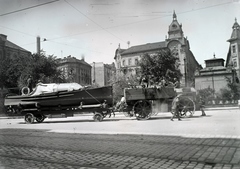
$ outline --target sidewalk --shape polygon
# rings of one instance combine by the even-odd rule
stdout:
[[[207,107],[206,106],[205,111],[209,111],[222,110],[235,110],[239,109],[240,111],[240,108],[237,106],[233,106],[231,107]],[[3,119],[15,119],[24,118],[24,116],[8,116],[4,114],[0,113],[0,120]],[[80,114],[75,114],[74,117],[81,116],[93,116],[93,113],[78,113]],[[122,113],[118,112],[115,112],[115,115],[123,114]],[[196,109],[195,111],[197,111]],[[162,111],[161,113],[163,113]],[[166,113],[168,113],[167,111]]]

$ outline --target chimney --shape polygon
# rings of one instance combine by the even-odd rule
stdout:
[[[3,34],[0,34],[0,38],[4,46],[5,46],[5,42],[7,41],[7,36]]]
[[[7,39],[7,36],[3,34],[0,34],[0,38],[4,41],[8,40]]]
[[[40,55],[40,36],[37,36],[37,54]]]

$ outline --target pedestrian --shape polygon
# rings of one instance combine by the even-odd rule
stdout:
[[[200,107],[200,111],[201,109],[202,115],[200,116],[206,116],[206,114],[204,110],[205,108],[205,102],[203,98],[201,96],[200,99],[200,103],[199,101]]]
[[[173,116],[171,117],[171,121],[173,121],[173,118],[176,117],[177,117],[179,121],[181,120],[179,112],[179,96],[178,96],[173,100],[172,107],[172,112]]]
[[[142,79],[141,84],[143,88],[147,88],[148,86],[148,80],[147,76],[144,76]]]
[[[29,77],[27,80],[27,87],[29,88],[30,92],[30,94],[33,90],[33,83],[32,76],[30,74]]]
[[[176,79],[178,78],[174,78],[174,87],[176,88],[180,88],[180,84],[179,80]]]

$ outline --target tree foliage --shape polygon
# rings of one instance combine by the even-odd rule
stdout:
[[[236,100],[238,100],[240,97],[240,93],[238,85],[238,83],[234,82],[235,81],[230,79],[232,78],[226,77],[227,82],[227,86],[229,90],[230,88],[231,98],[231,99]]]
[[[1,81],[1,88],[5,87],[8,88],[18,87],[18,80],[21,75],[25,72],[28,72],[28,68],[29,68],[31,64],[30,63],[31,58],[27,57],[29,56],[19,55],[21,56],[13,57],[6,57],[1,60],[0,65],[1,73],[0,71]]]
[[[137,77],[135,76],[128,77],[127,78],[125,74],[115,74],[115,77],[114,75],[112,80],[111,80],[113,88],[113,99],[114,103],[115,103],[121,99],[121,98],[124,94],[124,88],[128,88],[132,86],[130,85],[135,85],[138,81]]]
[[[179,67],[178,62],[178,58],[174,57],[171,53],[169,49],[164,49],[155,54],[151,54],[151,55],[147,53],[142,56],[140,61],[139,62],[140,69],[141,71],[141,75],[144,77],[154,77],[153,81],[155,82],[155,83],[160,81],[163,77],[167,80],[171,82],[174,82],[174,78],[176,78],[178,81],[182,75],[178,67]]]
[[[33,83],[36,84],[38,80],[42,80],[41,81],[46,83],[53,82],[60,82],[65,80],[61,78],[61,72],[57,69],[58,63],[58,59],[54,56],[45,56],[42,52],[40,55],[36,54],[32,54],[31,57],[27,56],[7,57],[0,62],[0,73],[1,82],[0,87],[11,88],[17,87],[21,88],[27,85],[27,78],[28,78],[30,74],[33,78]]]
[[[198,90],[198,95],[200,98],[201,96],[203,100],[211,99],[215,98],[214,97],[215,90],[209,87],[204,89]]]

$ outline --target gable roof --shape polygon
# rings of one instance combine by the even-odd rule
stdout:
[[[121,53],[121,55],[125,55],[130,54],[137,53],[150,51],[157,50],[164,48],[166,48],[167,47],[165,41],[162,42],[150,43],[148,43],[143,45],[133,46],[128,49],[127,49]]]
[[[28,52],[30,52],[31,54],[31,52],[13,43],[7,40],[6,41],[5,46],[10,47],[8,48],[13,48],[14,49],[23,51]]]
[[[5,42],[5,46],[13,49],[20,50],[22,51],[31,53],[32,52],[28,51],[25,49],[13,43],[8,40],[7,39],[7,35],[1,34],[0,35],[0,41],[1,41]]]

